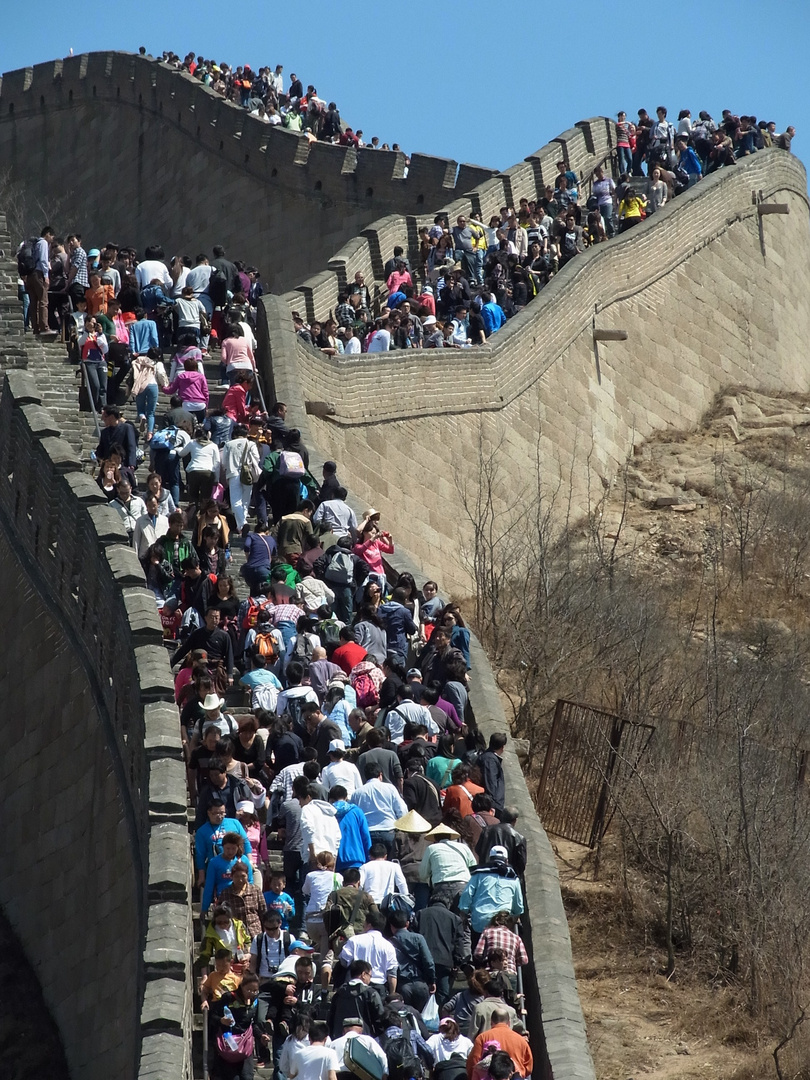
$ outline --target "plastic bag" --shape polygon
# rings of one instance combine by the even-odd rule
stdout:
[[[422,1011],[421,1015],[426,1027],[432,1032],[437,1032],[439,1027],[439,1010],[435,996],[432,993]]]

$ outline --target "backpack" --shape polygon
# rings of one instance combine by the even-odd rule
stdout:
[[[297,695],[294,697],[287,697],[285,707],[285,713],[293,726],[302,724],[302,715],[301,711],[306,699],[305,695]]]
[[[432,1074],[433,1080],[466,1080],[467,1075],[466,1070],[466,1059],[460,1054],[453,1054],[451,1057],[443,1061],[439,1062],[434,1066]]]
[[[354,563],[351,554],[346,551],[339,551],[331,558],[324,575],[324,580],[342,586],[352,585],[354,581]]]
[[[20,277],[24,278],[34,272],[36,263],[35,251],[38,240],[37,236],[25,241],[17,254],[17,264]]]
[[[358,707],[363,708],[374,706],[379,704],[379,694],[376,685],[368,672],[362,672],[355,678],[354,686]]]
[[[253,688],[251,695],[251,710],[255,712],[258,710],[264,710],[271,713],[275,713],[279,691],[273,684],[261,684]]]
[[[254,642],[254,647],[256,655],[260,655],[272,659],[277,659],[279,654],[278,643],[271,633],[257,633]]]
[[[330,649],[337,647],[340,643],[339,626],[333,619],[326,619],[317,624],[317,632],[322,645],[329,653]]]
[[[384,897],[379,906],[380,911],[387,915],[400,911],[407,913],[409,915],[413,914],[415,902],[409,895],[398,893],[390,893]]]
[[[301,455],[294,451],[285,450],[279,454],[278,465],[278,471],[281,476],[303,477],[306,471]]]
[[[177,445],[178,428],[174,426],[170,426],[154,432],[150,445],[151,450],[164,450],[169,451],[175,449]]]
[[[293,652],[293,658],[297,660],[308,662],[311,660],[315,647],[313,643],[311,635],[303,632],[298,634],[295,646]]]
[[[248,604],[246,612],[242,620],[242,628],[245,630],[254,629],[257,623],[257,619],[259,611],[266,607],[271,602],[267,597],[261,600],[251,596],[248,600]],[[154,436],[152,441],[154,442]]]
[[[422,1064],[413,1048],[411,1034],[413,1021],[409,1013],[404,1012],[399,1014],[403,1028],[394,1035],[383,1040],[382,1045],[388,1061],[388,1072],[390,1080],[418,1080],[425,1075]]]
[[[214,307],[219,307],[224,306],[227,302],[227,278],[222,268],[214,267],[209,279],[207,291]]]

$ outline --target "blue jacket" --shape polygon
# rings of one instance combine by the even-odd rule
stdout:
[[[338,872],[348,868],[361,866],[367,861],[372,841],[365,815],[358,806],[346,801],[340,801],[334,804],[341,835],[341,840],[337,856],[336,867]]]
[[[146,354],[150,348],[159,348],[159,338],[156,324],[150,320],[143,318],[129,324],[129,340],[132,353],[137,354]]]
[[[221,855],[216,855],[209,861],[207,870],[201,905],[201,913],[207,912],[215,896],[220,894],[232,884],[231,870],[237,859],[227,860]],[[248,881],[253,884],[253,870],[251,862],[248,856],[237,857],[248,867]]]
[[[502,309],[497,303],[489,302],[482,306],[481,313],[487,337],[499,330],[506,323],[506,317]]]
[[[702,175],[702,170],[700,162],[697,156],[692,148],[687,146],[680,154],[679,159],[679,164],[689,175]]]
[[[459,912],[470,912],[472,930],[479,934],[488,927],[493,916],[500,911],[506,911],[515,916],[523,914],[524,906],[520,882],[513,870],[502,863],[479,867],[473,871],[467,884],[458,901]]]
[[[378,613],[386,632],[388,651],[397,653],[406,661],[408,653],[407,633],[416,634],[418,628],[407,608],[398,602],[389,601],[380,606]]]
[[[244,853],[250,855],[251,847],[246,831],[238,819],[225,817],[220,825],[214,826],[208,820],[195,832],[195,865],[198,870],[205,870],[208,863],[214,856],[221,855],[222,845],[222,839],[226,833],[236,833],[243,839]]]

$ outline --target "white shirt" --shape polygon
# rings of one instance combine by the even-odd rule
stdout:
[[[313,689],[309,686],[302,686],[298,685],[284,690],[279,696],[276,707],[276,713],[280,716],[284,715],[286,708],[288,698],[301,698],[301,705],[305,702],[312,702],[319,704],[317,695]]]
[[[375,332],[367,348],[367,353],[379,353],[389,351],[391,346],[391,335],[389,331],[382,329]]]
[[[340,1067],[337,1056],[332,1048],[321,1044],[298,1047],[290,1056],[290,1069],[288,1073],[289,1080],[328,1080],[329,1072],[337,1072]]]
[[[271,937],[265,933],[261,933],[254,938],[250,947],[250,954],[259,958],[257,973],[260,978],[269,978],[274,976],[281,964],[286,958],[284,954],[284,943],[285,933],[282,929],[277,939]]]
[[[409,890],[399,864],[385,859],[375,859],[360,867],[360,888],[370,894],[376,903],[380,904],[386,895],[398,892],[404,895],[409,895]]]
[[[344,349],[344,353],[348,355],[361,354],[361,345],[359,339],[355,336],[345,342]]]
[[[327,899],[330,893],[342,887],[343,879],[341,874],[328,870],[317,870],[306,874],[302,889],[304,896],[308,898],[306,909],[306,914],[321,913],[325,907]]]
[[[324,523],[336,537],[350,536],[351,530],[357,530],[357,521],[355,513],[343,500],[335,499],[329,499],[320,504],[314,514],[312,519],[314,523]]]
[[[132,545],[136,550],[139,558],[145,559],[151,546],[168,531],[168,517],[158,513],[154,524],[147,513],[136,521],[132,537]]]
[[[408,813],[408,807],[393,785],[377,779],[371,779],[352,795],[350,801],[359,806],[366,816],[370,832],[394,830],[396,820]]]
[[[182,290],[186,285],[190,268],[184,266],[181,270],[178,278],[173,288],[172,293],[174,297],[181,298]]]
[[[390,975],[394,975],[398,969],[398,962],[395,948],[378,930],[371,930],[350,938],[341,950],[340,960],[347,968],[355,959],[361,959],[372,965],[371,981],[382,985]]]
[[[430,1036],[427,1040],[427,1045],[431,1051],[435,1063],[448,1060],[455,1054],[463,1056],[466,1060],[472,1051],[473,1047],[472,1041],[461,1033],[454,1041],[447,1040],[440,1032]]]
[[[380,1064],[382,1074],[386,1074],[388,1070],[387,1057],[375,1039],[366,1034],[352,1031],[331,1042],[331,1048],[336,1055],[340,1064],[340,1068],[345,1072],[344,1056],[346,1045],[354,1039],[360,1039],[362,1044],[377,1060]]]
[[[313,847],[315,854],[326,850],[336,856],[341,842],[341,834],[334,807],[321,800],[314,800],[302,807],[301,818],[301,852],[304,863],[309,861],[309,845]]]
[[[213,268],[207,264],[201,264],[189,270],[186,279],[186,285],[193,288],[197,298],[207,289]]]
[[[391,741],[398,744],[403,741],[405,723],[409,722],[425,725],[430,735],[435,735],[439,734],[439,728],[427,708],[412,701],[407,700],[399,703],[386,713],[386,724],[391,736]]]
[[[190,299],[186,299],[181,296],[176,301],[175,307],[178,315],[178,327],[186,327],[199,328],[200,322],[200,312],[204,313],[204,309],[199,300],[194,297]]]
[[[329,764],[322,769],[320,780],[328,790],[339,784],[347,789],[347,799],[364,784],[357,768],[353,763],[345,760],[340,760]]]
[[[190,457],[190,463],[187,471],[191,472],[198,471],[209,471],[215,473],[215,479],[218,479],[220,464],[220,450],[213,441],[201,442],[195,439],[191,441],[178,452],[179,457]]]
[[[257,475],[259,471],[259,454],[257,444],[245,437],[238,437],[227,442],[222,449],[221,458],[227,480],[240,476],[243,460],[253,471],[253,475]]]
[[[162,261],[156,260],[147,260],[140,263],[136,269],[135,274],[138,284],[141,289],[150,284],[153,279],[159,279],[166,290],[170,292],[173,287],[173,283],[167,267]]]

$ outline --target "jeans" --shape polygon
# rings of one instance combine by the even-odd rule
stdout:
[[[626,173],[631,173],[633,166],[633,158],[631,150],[629,146],[621,146],[617,147],[618,165],[619,174]]]
[[[371,835],[372,843],[381,843],[386,846],[388,857],[391,860],[394,856],[395,830],[372,830]]]
[[[435,968],[436,978],[436,999],[440,1009],[445,1002],[452,996],[451,985],[452,968],[448,968],[437,964]]]
[[[334,612],[338,619],[345,623],[350,623],[353,612],[352,596],[353,590],[351,586],[328,583],[335,596],[333,607]]]
[[[143,390],[136,395],[136,406],[139,416],[145,416],[147,420],[147,432],[151,435],[154,429],[156,408],[158,397],[158,387],[156,383],[152,383],[147,385]]]
[[[252,485],[242,483],[238,475],[228,480],[231,507],[239,530],[243,528],[246,523],[252,491]]]
[[[23,287],[21,290],[21,296],[23,308],[23,317],[24,329],[28,329],[30,322],[30,297]]]
[[[419,911],[427,907],[430,899],[430,886],[424,882],[419,881],[409,883],[412,895],[415,902],[414,910]]]
[[[107,375],[106,360],[102,363],[84,361],[84,368],[88,392],[95,406],[96,412],[100,413],[106,403]]]
[[[476,249],[475,254],[475,279],[478,284],[483,284],[483,265],[485,252],[481,249]]]
[[[612,238],[616,233],[613,211],[613,203],[606,203],[599,206],[599,210],[602,217],[607,237]]]
[[[243,564],[240,571],[241,575],[248,584],[251,596],[258,596],[261,585],[269,579],[270,573],[270,566],[262,567],[253,567]]]

